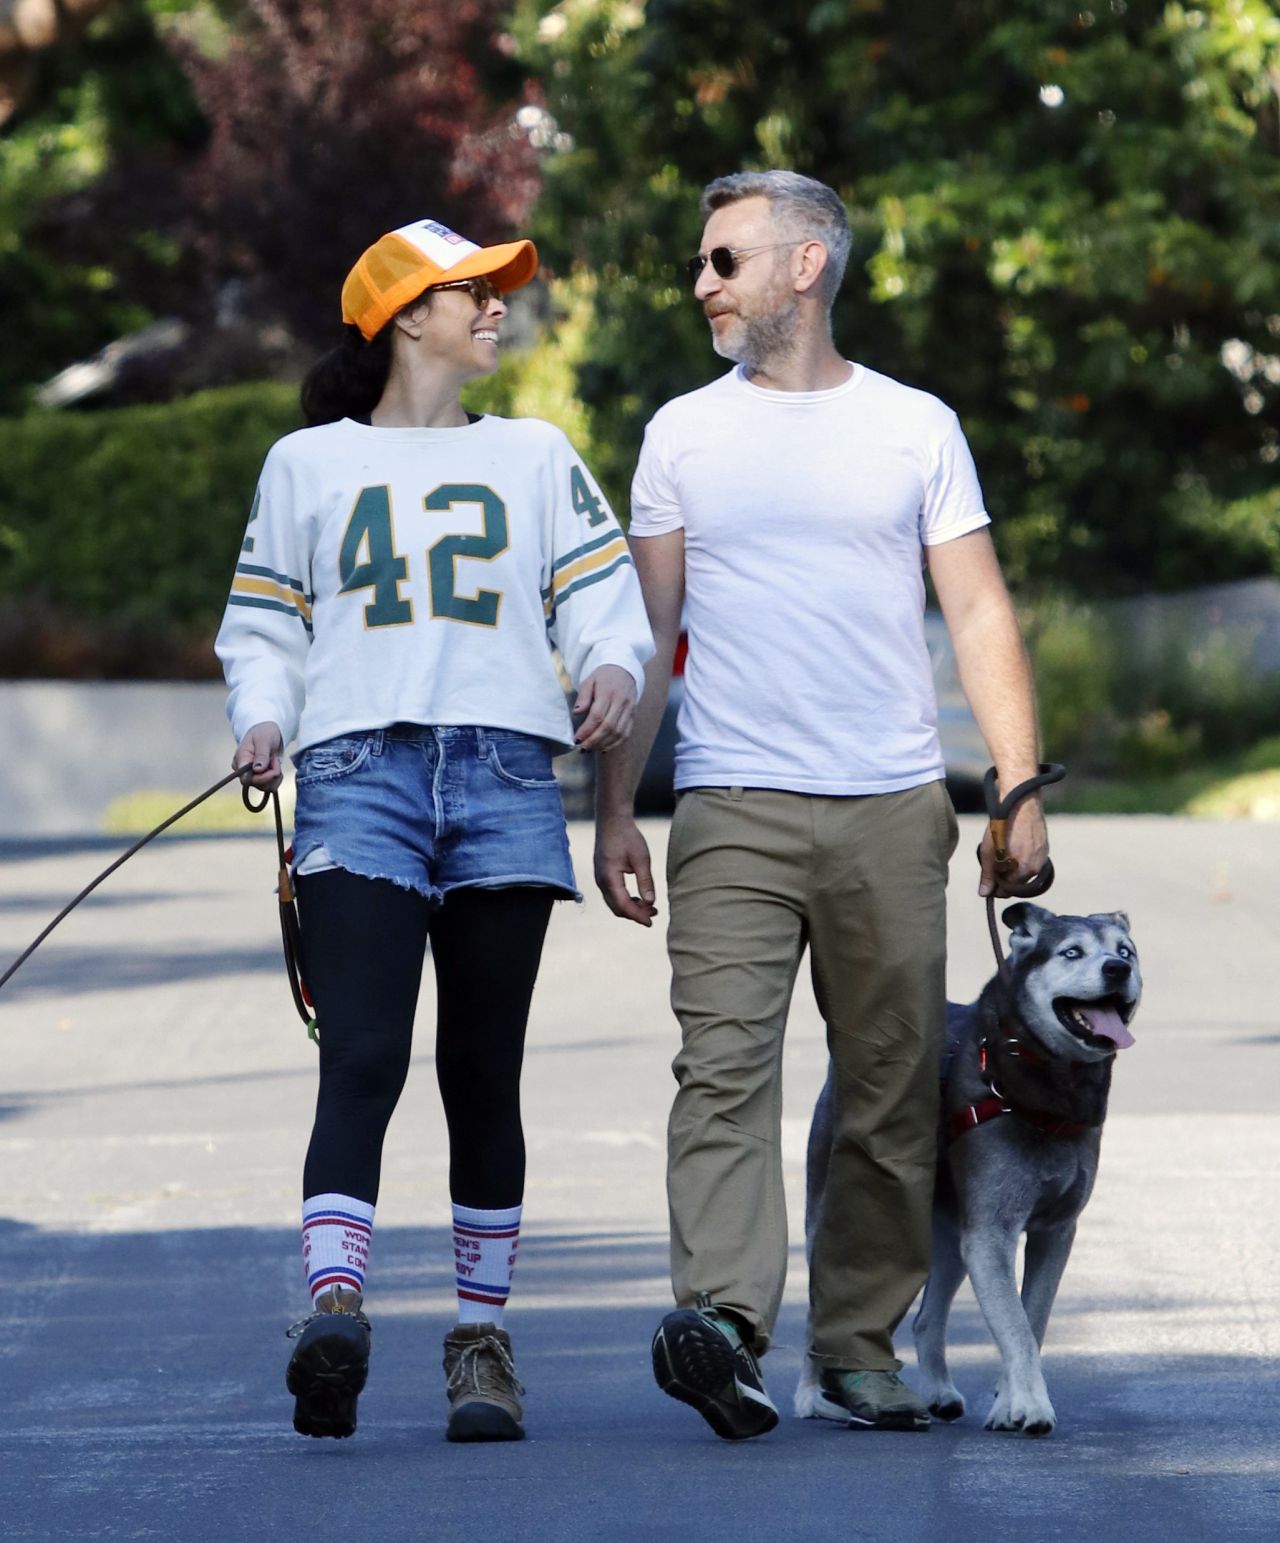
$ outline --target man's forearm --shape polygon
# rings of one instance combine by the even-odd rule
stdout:
[[[656,651],[645,667],[646,685],[637,706],[631,732],[627,740],[616,748],[599,756],[596,783],[596,815],[602,819],[619,814],[630,816],[633,811],[636,790],[655,739],[668,698],[676,641],[655,637]]]
[[[1011,604],[995,602],[983,606],[952,635],[961,684],[997,770],[1000,787],[1005,791],[1037,773],[1040,757],[1033,675]]]

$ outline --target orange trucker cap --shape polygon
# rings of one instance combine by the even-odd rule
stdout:
[[[346,277],[342,291],[342,321],[357,326],[365,340],[372,339],[398,311],[431,285],[487,275],[501,292],[510,292],[528,283],[537,273],[538,261],[535,245],[527,239],[486,247],[478,246],[437,221],[424,219],[384,235],[364,252]]]

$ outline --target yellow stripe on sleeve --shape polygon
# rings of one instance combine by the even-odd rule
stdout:
[[[236,574],[231,587],[231,594],[269,598],[296,608],[304,621],[311,623],[311,605],[296,590],[266,578]]]
[[[628,551],[625,537],[620,532],[616,538],[554,574],[551,593],[544,599],[544,608],[548,614],[554,609],[558,596],[579,578],[613,561]]]

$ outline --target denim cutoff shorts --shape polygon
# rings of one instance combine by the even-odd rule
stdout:
[[[332,865],[363,877],[387,879],[439,903],[454,889],[534,885],[554,888],[564,898],[582,899],[576,888],[559,786],[552,772],[552,747],[546,740],[518,732],[480,727],[395,724],[386,728],[343,735],[309,747],[296,757],[295,872]]]

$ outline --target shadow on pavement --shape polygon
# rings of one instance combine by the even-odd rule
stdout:
[[[108,1099],[136,1093],[164,1093],[195,1088],[250,1086],[304,1079],[312,1083],[317,1075],[314,1055],[297,1065],[279,1069],[256,1069],[246,1072],[199,1073],[190,1076],[93,1083],[38,1090],[12,1089],[0,1096],[0,1121],[31,1115],[39,1109],[91,1100]],[[649,1043],[640,1037],[616,1036],[608,1039],[526,1044],[525,1058],[586,1053],[611,1053],[622,1047]],[[410,1069],[434,1065],[434,1053],[419,1050],[411,1058]],[[295,1023],[289,1027],[300,1035]]]
[[[109,907],[120,908],[202,898],[201,892],[160,891],[124,893],[108,893],[97,891],[81,904],[95,908]],[[50,892],[28,892],[0,897],[0,913],[30,911],[37,917],[46,913],[50,920],[73,898],[74,892]]]
[[[4,987],[3,1002],[77,996],[89,992],[109,991],[215,979],[238,973],[274,973],[282,970],[280,944],[274,939],[258,948],[162,951],[142,943],[136,949],[114,948],[90,948],[44,945]]]
[[[509,1325],[527,1388],[528,1441],[496,1447],[445,1444],[440,1341],[452,1315],[450,1237],[443,1228],[384,1229],[375,1236],[369,1307],[374,1326],[374,1361],[354,1440],[324,1443],[294,1436],[282,1380],[288,1321],[302,1313],[296,1233],[288,1229],[226,1229],[104,1234],[60,1233],[0,1222],[5,1261],[4,1333],[6,1538],[147,1537],[187,1540],[351,1536],[366,1540],[779,1540],[1088,1539],[1090,1543],[1274,1538],[1280,1518],[1276,1367],[1262,1360],[1160,1356],[1048,1358],[1060,1431],[1042,1442],[981,1432],[980,1414],[920,1436],[853,1433],[826,1422],[795,1422],[788,1408],[804,1333],[802,1310],[789,1303],[764,1370],[784,1418],[774,1434],[743,1446],[719,1442],[690,1410],[663,1397],[652,1384],[647,1347],[657,1317],[668,1307],[665,1238],[646,1234],[530,1233],[523,1241]],[[976,1410],[983,1411],[996,1362],[967,1354],[956,1378]],[[957,1344],[985,1342],[974,1308],[957,1309]]]

